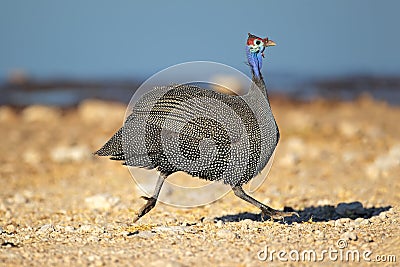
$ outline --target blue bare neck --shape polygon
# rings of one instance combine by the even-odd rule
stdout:
[[[261,71],[262,65],[262,53],[264,49],[261,51],[255,52],[251,52],[249,48],[249,47],[246,46],[246,51],[248,62],[251,68],[253,76],[258,79],[262,79]]]

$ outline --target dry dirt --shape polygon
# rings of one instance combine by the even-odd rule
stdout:
[[[289,217],[282,221],[261,220],[260,211],[231,194],[213,203],[202,207],[186,209],[160,204],[136,224],[132,223],[133,214],[145,203],[140,197],[143,193],[138,189],[128,170],[117,162],[95,157],[91,153],[100,147],[122,123],[125,108],[123,104],[94,101],[86,101],[76,108],[66,110],[32,105],[20,111],[3,105],[0,109],[0,266],[63,266],[67,265],[122,266],[255,266],[277,264],[284,260],[293,266],[299,261],[304,265],[309,264],[315,250],[316,260],[329,265],[342,264],[348,260],[355,265],[364,264],[396,265],[400,260],[400,206],[400,138],[400,109],[364,97],[354,102],[331,102],[320,100],[307,103],[299,103],[273,98],[272,107],[281,130],[281,139],[270,174],[254,197],[275,208],[295,209],[301,217]],[[357,263],[357,252],[361,258]]]

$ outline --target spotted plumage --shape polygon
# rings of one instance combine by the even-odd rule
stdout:
[[[265,215],[272,216],[291,215],[270,208],[250,197],[242,190],[242,185],[248,182],[263,170],[271,157],[279,140],[279,131],[271,110],[264,81],[261,72],[263,54],[266,47],[276,45],[272,41],[249,34],[246,49],[248,63],[251,68],[253,84],[245,96],[229,95],[187,84],[156,87],[142,96],[135,104],[131,113],[127,118],[123,126],[96,154],[102,156],[110,156],[114,160],[121,160],[126,165],[158,170],[161,174],[153,197],[147,198],[148,202],[139,212],[136,221],[154,207],[163,182],[170,174],[181,170],[193,176],[212,181],[220,181],[231,186],[236,195],[260,208]]]

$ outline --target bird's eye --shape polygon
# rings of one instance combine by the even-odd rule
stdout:
[[[258,46],[261,45],[261,40],[257,39],[255,41],[254,39],[254,44]]]

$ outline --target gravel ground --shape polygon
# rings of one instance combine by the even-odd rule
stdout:
[[[214,203],[201,207],[186,209],[160,204],[136,224],[132,223],[133,214],[145,203],[139,198],[142,194],[126,168],[105,158],[96,158],[91,153],[100,147],[122,123],[125,105],[87,100],[74,109],[64,110],[40,106],[31,106],[19,111],[5,106],[0,107],[0,246],[0,266],[62,266],[69,265],[114,266],[203,266],[207,265],[234,266],[255,266],[277,264],[285,260],[293,266],[299,261],[304,265],[316,260],[329,265],[342,264],[348,260],[350,264],[377,264],[393,266],[400,261],[399,213],[400,187],[399,181],[400,169],[400,109],[364,97],[354,102],[331,102],[320,100],[307,103],[299,103],[273,97],[272,104],[282,135],[273,166],[267,180],[252,196],[275,208],[297,211],[301,217],[290,217],[280,221],[262,220],[258,210],[230,193]],[[181,174],[179,179],[188,178]]]

